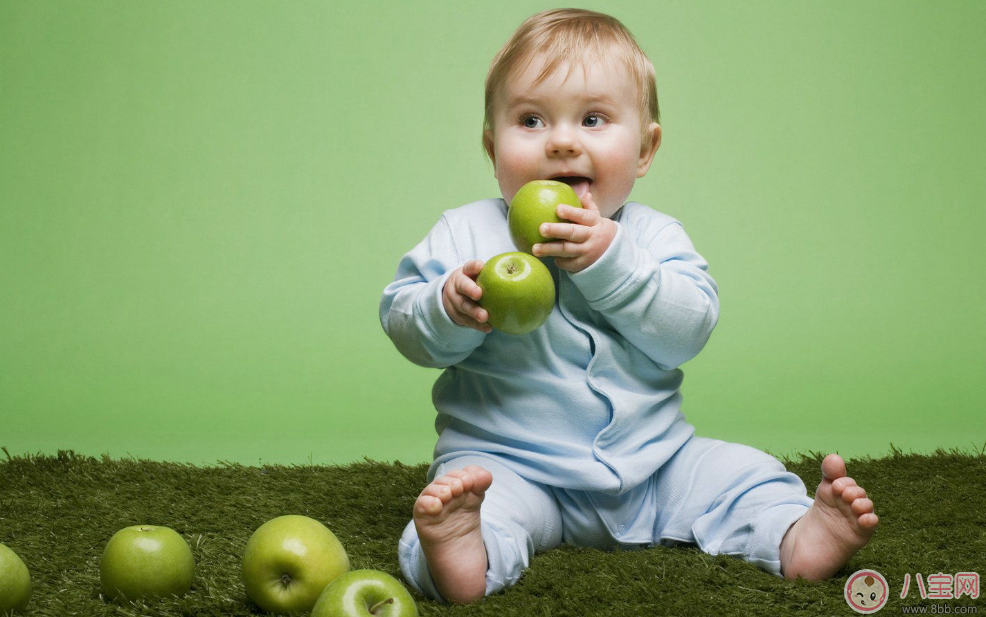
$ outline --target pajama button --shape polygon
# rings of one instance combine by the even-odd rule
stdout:
[[[626,529],[625,526],[621,525],[618,531],[619,535],[623,535],[624,534]]]

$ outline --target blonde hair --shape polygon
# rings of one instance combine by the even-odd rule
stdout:
[[[524,70],[538,53],[544,53],[548,60],[535,80],[534,85],[542,83],[562,61],[568,62],[570,69],[576,64],[586,65],[587,61],[598,60],[604,56],[610,47],[615,47],[617,60],[623,63],[632,79],[638,84],[639,96],[638,102],[643,128],[652,122],[660,122],[654,66],[638,45],[629,30],[616,18],[601,13],[578,9],[556,9],[538,13],[525,20],[494,57],[486,77],[484,130],[493,128],[494,97],[507,78],[516,70]]]

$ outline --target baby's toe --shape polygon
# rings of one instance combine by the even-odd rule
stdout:
[[[861,515],[857,520],[861,528],[868,530],[876,528],[879,522],[879,517],[873,512],[869,512]]]
[[[484,493],[491,486],[493,479],[491,472],[477,465],[470,465],[465,468],[465,471],[469,473],[473,481],[473,492],[480,493]]]
[[[421,494],[418,498],[415,503],[414,509],[417,514],[428,516],[434,516],[441,513],[444,505],[441,499],[433,495]]]
[[[854,500],[851,505],[853,513],[857,515],[861,515],[869,512],[873,512],[874,506],[873,501],[866,497]]]
[[[461,482],[463,491],[467,492],[472,490],[473,482],[473,475],[464,469],[460,469],[451,471],[446,475],[450,477],[456,478]]]
[[[832,482],[832,493],[838,496],[851,487],[856,486],[855,480],[850,477],[846,476],[837,479]]]
[[[845,476],[847,472],[845,463],[841,456],[832,452],[824,458],[822,464],[823,477],[829,480],[835,480]]]
[[[459,478],[450,474],[441,477],[435,480],[434,483],[439,485],[448,487],[451,492],[451,497],[456,497],[462,494],[464,489],[464,482]]]
[[[420,495],[434,497],[438,499],[444,504],[448,503],[452,498],[452,489],[447,485],[434,481],[425,487]]]
[[[866,497],[866,491],[861,487],[857,485],[848,487],[843,491],[842,496],[843,501],[850,504],[854,502],[857,499]]]

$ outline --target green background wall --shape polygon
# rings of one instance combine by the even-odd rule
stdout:
[[[439,371],[416,367],[399,355],[380,328],[376,307],[401,255],[419,241],[443,210],[499,193],[480,145],[483,79],[493,54],[525,17],[551,5],[532,2],[393,2],[147,1],[47,2],[0,0],[0,443],[13,454],[70,448],[85,453],[194,462],[344,463],[363,458],[425,462],[435,441],[430,388]],[[707,348],[685,367],[684,412],[702,435],[742,442],[782,455],[811,450],[878,456],[899,449],[981,448],[986,444],[983,234],[986,229],[986,38],[986,4],[978,2],[661,2],[642,0],[580,4],[614,14],[630,27],[656,66],[665,140],[651,171],[630,197],[681,219],[720,286],[722,318]]]

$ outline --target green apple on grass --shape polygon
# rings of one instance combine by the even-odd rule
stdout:
[[[365,569],[347,572],[341,575],[325,588],[311,612],[311,617],[417,617],[418,613],[416,604],[410,594],[400,581],[385,572]]]
[[[247,594],[262,610],[273,613],[304,612],[310,611],[327,585],[350,568],[348,556],[343,546],[332,532],[318,521],[302,515],[286,515],[269,520],[256,530],[247,543],[242,562],[242,573]]]
[[[194,573],[194,558],[187,542],[175,531],[169,527],[150,525],[139,525],[123,528],[114,534],[105,547],[100,563],[100,577],[103,594],[107,599],[130,601],[147,598],[185,595],[190,590]]]
[[[31,580],[29,571],[22,559],[13,550],[0,543],[0,615],[6,615],[25,610],[31,595]]]
[[[551,180],[536,180],[527,183],[520,188],[512,199],[508,211],[508,224],[511,236],[518,249],[526,253],[532,253],[533,244],[552,241],[552,239],[544,237],[539,230],[542,223],[557,223],[565,221],[558,217],[556,212],[558,204],[564,204],[577,208],[582,208],[581,201],[573,188],[568,183]]]
[[[532,255],[520,252],[508,252],[496,256],[487,261],[476,279],[477,285],[483,290],[478,304],[489,313],[488,324],[505,333],[518,335],[530,332],[541,326],[548,318],[554,307],[555,297],[554,281],[548,268]]]

